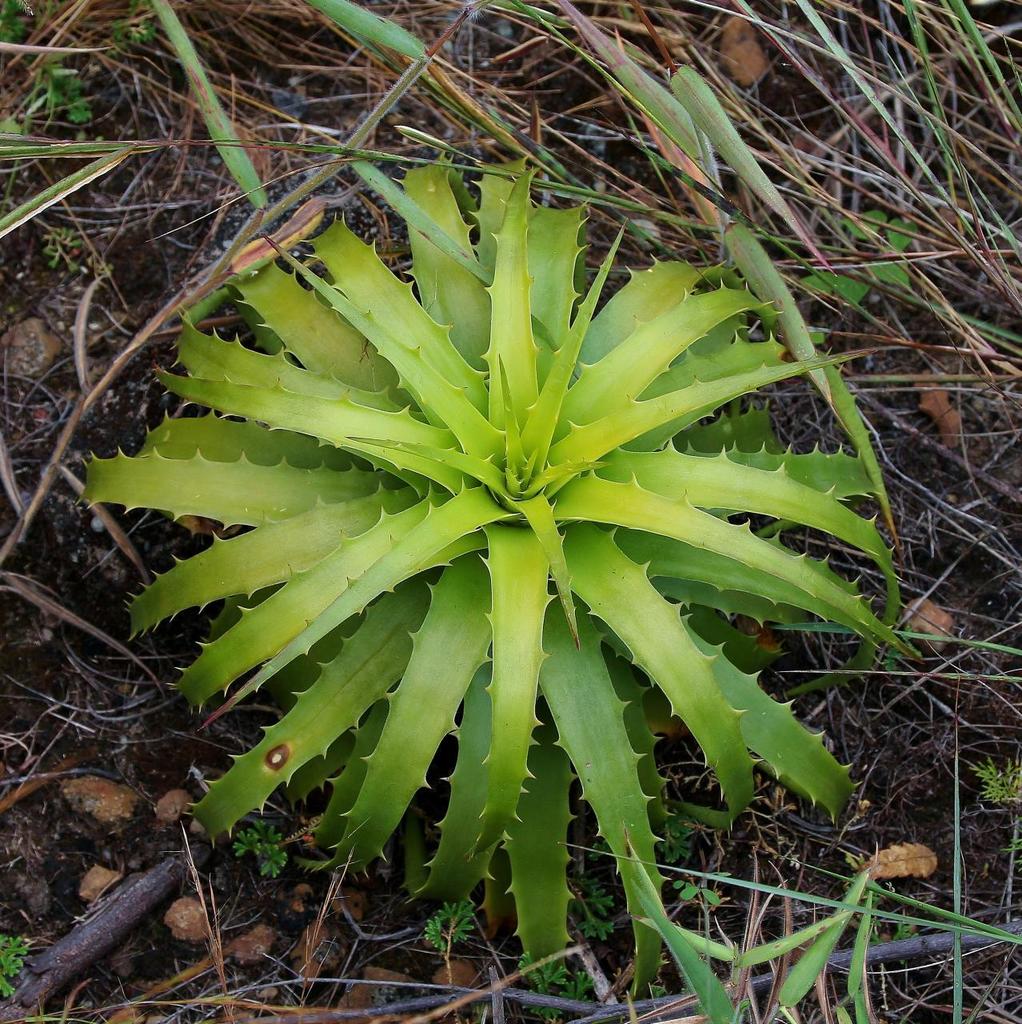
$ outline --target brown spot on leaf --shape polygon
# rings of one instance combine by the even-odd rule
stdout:
[[[265,756],[265,765],[272,770],[277,771],[283,768],[290,758],[291,754],[291,748],[286,744],[281,744],[274,748]]]

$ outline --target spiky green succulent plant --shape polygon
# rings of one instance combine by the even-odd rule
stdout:
[[[794,454],[776,445],[763,408],[738,408],[743,395],[828,362],[792,363],[769,333],[774,315],[728,271],[666,261],[636,273],[596,312],[613,274],[613,250],[586,289],[582,210],[535,206],[525,173],[487,173],[477,205],[456,174],[434,165],[405,176],[406,200],[429,212],[429,231],[411,230],[411,281],[406,281],[340,222],[314,239],[314,262],[267,265],[232,282],[251,337],[228,341],[185,325],[178,353],[188,376],[160,375],[171,392],[214,413],[164,421],[137,456],[92,461],[89,499],[205,517],[249,530],[178,564],[132,601],[133,626],[142,631],[186,608],[226,600],[209,640],[179,682],[189,700],[206,703],[256,669],[229,701],[267,686],[285,712],[210,790],[195,811],[211,834],[228,830],[284,783],[293,799],[329,783],[329,803],[315,834],[331,865],[364,865],[380,855],[427,776],[445,736],[458,740],[447,807],[420,892],[445,901],[465,898],[506,851],[521,940],[532,958],[567,943],[566,837],[575,776],[611,851],[638,853],[656,884],[655,835],[666,814],[649,716],[658,700],[691,731],[720,787],[717,821],[728,822],[752,800],[756,765],[835,814],[851,792],[847,770],[755,681],[765,653],[733,625],[734,616],[787,623],[814,614],[881,643],[898,641],[853,583],[780,540],[793,523],[824,532],[873,559],[887,580],[889,608],[898,602],[890,554],[874,525],[848,505],[871,488],[858,460],[846,454]],[[639,978],[656,967],[657,939],[637,924]]]

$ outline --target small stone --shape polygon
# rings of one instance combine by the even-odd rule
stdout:
[[[123,946],[112,954],[105,962],[105,966],[121,979],[131,979],[135,973],[135,957],[127,946]]]
[[[323,971],[339,967],[344,948],[336,929],[331,923],[324,921],[313,921],[305,929],[290,955],[290,959],[295,970],[300,976],[308,980],[314,980]]]
[[[374,1004],[372,986],[357,983],[352,985],[336,1005],[339,1010],[363,1010],[371,1008]],[[344,1024],[373,1024],[375,1018],[368,1016],[347,1018]]]
[[[207,919],[201,903],[193,897],[182,897],[172,903],[163,918],[164,923],[170,930],[175,939],[188,942],[197,943],[205,941],[208,934]]]
[[[924,641],[926,645],[935,652],[939,652],[946,646],[946,642],[940,638],[952,635],[955,627],[955,620],[951,613],[928,599],[923,599],[914,606],[907,623],[908,629],[915,632],[927,634],[939,639]]]
[[[128,787],[97,776],[84,776],[64,781],[61,787],[62,794],[75,811],[92,817],[101,824],[111,825],[124,823],[131,818],[138,800],[137,794]]]
[[[296,913],[303,913],[307,911],[307,901],[314,896],[314,892],[311,886],[307,883],[300,883],[294,887],[291,893],[289,905],[290,910]]]
[[[359,890],[348,887],[343,887],[339,896],[335,898],[334,903],[339,905],[337,910],[346,909],[354,921],[359,922],[363,920],[367,907],[367,899],[364,893]]]
[[[463,987],[470,988],[475,987],[479,976],[479,972],[475,964],[463,959],[454,959],[442,965],[437,970],[432,977],[432,983],[438,985]]]
[[[721,35],[720,48],[725,70],[740,86],[748,87],[754,84],[765,75],[769,67],[769,61],[760,41],[761,37],[757,29],[746,19],[738,16],[732,16],[726,21]]]
[[[276,938],[276,932],[269,926],[265,924],[259,924],[248,931],[230,941],[225,948],[226,953],[242,964],[253,964],[261,962],[271,950]]]
[[[155,807],[155,817],[161,824],[172,824],[178,821],[185,812],[192,801],[191,795],[185,789],[172,789],[165,793],[158,801]]]
[[[25,320],[9,329],[0,339],[0,349],[4,349],[5,362],[7,371],[17,375],[36,378],[42,375],[53,363],[62,350],[61,340],[50,330],[41,318],[33,317]]]
[[[376,966],[367,966],[363,972],[363,978],[367,981],[378,983],[383,985],[396,984],[402,985],[415,984],[416,980],[407,974]]]
[[[80,898],[87,903],[92,902],[123,877],[121,873],[104,867],[100,865],[95,865],[87,871],[80,881],[78,892]]]

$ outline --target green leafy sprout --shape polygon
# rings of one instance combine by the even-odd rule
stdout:
[[[836,295],[851,304],[860,305],[871,293],[873,286],[870,281],[882,283],[905,290],[910,287],[910,278],[906,269],[896,261],[884,261],[870,264],[864,272],[867,281],[828,271],[818,271],[807,276],[802,283],[824,294]],[[905,252],[911,242],[912,225],[900,218],[890,218],[883,210],[866,211],[861,217],[869,229],[897,255]],[[843,221],[843,228],[853,240],[875,246],[876,242],[865,229],[846,217]]]
[[[284,837],[278,829],[266,821],[260,820],[238,832],[232,847],[237,858],[250,854],[257,859],[260,876],[275,878],[288,863],[288,855],[282,845]]]
[[[82,239],[73,229],[62,226],[56,226],[47,230],[44,235],[43,255],[48,266],[52,269],[56,269],[62,265],[70,272],[78,272],[80,265],[78,261],[84,247]]]
[[[573,882],[575,893],[569,908],[572,915],[577,921],[578,931],[586,938],[604,940],[613,933],[614,897],[600,881],[588,875],[584,875]]]
[[[665,820],[662,830],[663,834],[662,844],[658,852],[660,861],[673,865],[681,864],[691,857],[694,832],[693,823],[678,815],[672,815]]]
[[[151,42],[155,39],[157,31],[156,21],[149,0],[130,0],[127,17],[114,21],[112,28],[113,39],[118,48],[124,50]]]
[[[14,994],[14,988],[11,982],[20,973],[29,950],[29,942],[22,937],[0,934],[0,997],[7,998]]]
[[[45,107],[48,120],[63,115],[73,125],[85,125],[92,121],[92,110],[91,103],[84,94],[84,87],[76,69],[66,67],[59,59],[45,63],[40,72],[38,86],[39,96],[37,102]]]
[[[28,33],[28,26],[25,18],[26,10],[20,0],[0,0],[0,42],[17,44],[23,42]]]
[[[1022,800],[1022,760],[1010,759],[999,765],[989,758],[984,762],[973,767],[980,781],[982,797],[989,802],[1002,805],[1019,804]]]
[[[410,280],[397,273],[339,221],[314,239],[308,262],[287,255],[237,276],[230,286],[249,333],[228,340],[185,323],[177,352],[184,374],[159,374],[172,393],[213,413],[167,420],[151,432],[139,454],[91,461],[87,499],[211,518],[246,531],[174,566],[131,602],[132,626],[141,632],[185,609],[224,601],[207,642],[179,680],[180,690],[198,705],[231,691],[217,715],[258,690],[270,692],[284,714],[211,788],[195,812],[211,835],[227,831],[283,785],[295,800],[329,783],[329,799],[314,837],[327,856],[311,868],[363,867],[378,857],[404,817],[448,733],[458,741],[447,805],[418,895],[449,902],[469,898],[499,850],[507,853],[520,940],[536,960],[568,944],[567,838],[575,777],[616,862],[633,850],[657,890],[656,843],[667,814],[647,710],[653,696],[688,726],[720,788],[718,807],[681,804],[684,815],[725,828],[754,797],[756,767],[836,816],[852,790],[847,769],[755,680],[764,657],[731,622],[737,614],[762,622],[804,622],[807,612],[848,627],[873,643],[902,644],[889,626],[900,602],[890,551],[872,521],[853,511],[855,500],[877,493],[859,455],[791,452],[776,442],[766,410],[738,403],[761,388],[838,362],[824,355],[793,362],[771,333],[776,316],[731,269],[665,261],[635,272],[605,303],[617,245],[588,279],[583,209],[537,206],[531,195],[532,175],[512,166],[485,173],[476,196],[448,166],[416,167],[385,194],[412,224]],[[854,583],[783,541],[796,526],[832,535],[876,564],[887,583],[880,617]],[[661,943],[654,929],[635,923],[637,987],[656,974]],[[785,524],[768,537],[750,530],[749,515]],[[633,915],[641,883],[629,872],[623,886]]]
[[[551,960],[530,969],[534,961],[526,954],[519,962],[519,969],[525,971],[525,979],[530,988],[537,993],[584,1001],[592,998],[594,986],[591,978],[585,972],[569,970],[562,959]],[[553,1008],[539,1007],[531,1011],[541,1018],[550,1021],[561,1020],[562,1012]]]
[[[475,907],[468,898],[454,902],[446,902],[427,920],[423,932],[423,938],[438,951],[449,957],[452,948],[470,936],[475,926],[474,917]]]

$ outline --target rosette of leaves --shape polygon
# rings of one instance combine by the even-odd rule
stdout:
[[[876,563],[887,579],[889,607],[898,601],[889,552],[877,529],[848,504],[870,488],[858,460],[846,454],[793,454],[774,443],[764,409],[737,409],[740,398],[829,361],[792,363],[768,332],[774,315],[727,270],[664,261],[631,276],[596,313],[614,273],[612,249],[587,288],[582,210],[538,207],[530,196],[530,175],[504,169],[484,176],[477,202],[454,172],[436,165],[409,172],[400,199],[413,216],[409,281],[339,222],[313,241],[313,260],[271,263],[232,282],[251,332],[232,341],[185,326],[178,351],[186,375],[160,374],[170,391],[212,413],[164,421],[137,456],[92,461],[87,497],[247,528],[158,576],[130,605],[136,632],[188,608],[225,602],[198,657],[184,670],[179,687],[195,703],[209,702],[256,669],[226,703],[266,687],[284,709],[281,719],[212,786],[195,811],[211,834],[228,830],[284,784],[296,800],[327,784],[330,798],[315,834],[331,865],[363,866],[379,856],[423,785],[445,737],[457,739],[447,806],[418,891],[434,899],[462,900],[501,857],[527,955],[544,956],[568,942],[567,833],[575,778],[612,853],[636,852],[656,885],[655,835],[667,812],[653,755],[657,702],[689,728],[721,790],[715,819],[726,824],[752,800],[756,767],[835,814],[851,791],[847,770],[752,675],[763,654],[732,620],[797,621],[812,613],[881,643],[898,641],[852,582],[780,539],[795,524],[831,535]],[[656,968],[659,939],[637,924],[639,979]]]

